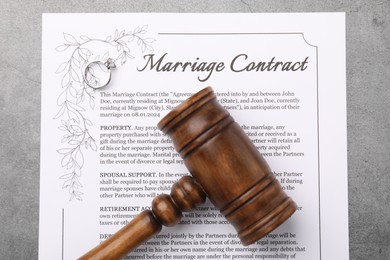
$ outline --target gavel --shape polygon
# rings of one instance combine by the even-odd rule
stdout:
[[[182,158],[186,167],[192,176],[184,176],[173,184],[170,195],[161,194],[153,199],[151,210],[143,211],[124,227],[80,258],[82,260],[103,259],[108,260],[121,259],[141,244],[160,232],[163,225],[168,227],[176,225],[182,217],[182,211],[186,212],[194,210],[198,206],[205,202],[206,196],[214,205],[235,228],[243,245],[250,245],[265,236],[289,218],[296,210],[297,206],[293,200],[285,193],[266,162],[246,134],[234,120],[226,109],[219,104],[211,87],[207,87],[192,96],[168,113],[158,124],[158,128],[170,137],[176,150]]]

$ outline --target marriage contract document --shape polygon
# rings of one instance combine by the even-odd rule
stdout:
[[[210,202],[189,213],[185,213],[179,224],[171,228],[167,228],[132,252],[124,259],[261,259],[340,260],[348,259],[348,220],[346,120],[345,39],[345,17],[344,13],[254,14],[133,14],[119,13],[115,14],[43,14],[42,41],[42,104],[39,259],[76,259],[123,227],[143,210],[150,208],[152,199],[158,194],[169,193],[172,185],[182,176],[189,174],[180,157],[173,148],[172,141],[155,126],[169,111],[196,92],[208,86],[213,88],[220,104],[226,108],[262,154],[285,191],[298,205],[297,212],[273,232],[251,246],[242,246],[234,229]],[[117,66],[111,70],[111,81],[108,86],[96,89],[85,83],[89,79],[97,86],[107,80],[107,69],[98,62],[86,72],[87,64],[93,61],[107,61],[110,57]]]

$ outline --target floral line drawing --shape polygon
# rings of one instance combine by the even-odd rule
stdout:
[[[68,189],[70,196],[70,201],[76,199],[81,201],[83,193],[79,190],[83,187],[80,181],[84,164],[84,152],[89,149],[97,152],[96,141],[90,133],[89,128],[93,126],[92,122],[84,116],[86,109],[83,107],[93,110],[95,106],[95,90],[87,85],[84,80],[83,71],[91,59],[104,61],[111,57],[109,51],[102,55],[96,55],[93,51],[94,45],[103,44],[113,49],[116,55],[115,61],[119,61],[122,66],[130,59],[134,59],[133,50],[128,47],[132,44],[136,44],[141,52],[153,51],[152,43],[156,40],[152,38],[145,37],[148,27],[147,25],[140,27],[136,27],[133,31],[115,30],[114,34],[107,36],[105,39],[93,38],[83,35],[77,38],[70,34],[63,32],[64,43],[54,49],[59,52],[70,52],[70,58],[60,64],[55,72],[57,74],[62,74],[61,82],[62,90],[57,99],[57,104],[59,108],[53,120],[61,120],[61,125],[57,128],[64,132],[61,142],[64,146],[56,151],[62,156],[61,165],[68,172],[59,177],[63,180],[62,189]]]

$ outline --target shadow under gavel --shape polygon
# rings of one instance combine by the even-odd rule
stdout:
[[[175,226],[182,217],[182,211],[191,211],[206,201],[206,195],[235,228],[243,245],[250,245],[265,236],[281,224],[295,212],[297,207],[293,200],[286,195],[264,159],[241,128],[230,115],[217,101],[212,88],[208,87],[196,93],[173,110],[158,123],[158,128],[172,138],[175,148],[183,159],[186,166],[193,177],[187,176],[183,177],[172,186],[170,195],[160,193],[152,202],[152,210],[146,210],[142,212],[123,228],[80,258],[84,260],[89,259],[120,259],[144,242],[160,232],[163,226]]]

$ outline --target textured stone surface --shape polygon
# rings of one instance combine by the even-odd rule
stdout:
[[[38,252],[40,121],[41,14],[45,12],[330,12],[337,11],[346,13],[347,43],[347,98],[348,120],[349,198],[350,259],[390,259],[390,115],[390,92],[389,88],[390,76],[390,0],[363,1],[359,0],[350,1],[330,0],[326,1],[292,0],[257,1],[253,0],[232,1],[212,0],[194,1],[166,0],[144,1],[106,0],[66,1],[2,0],[0,4],[0,91],[0,221],[0,259],[37,259]]]

